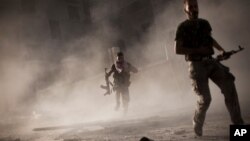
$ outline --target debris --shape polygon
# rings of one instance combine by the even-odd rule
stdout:
[[[183,129],[175,131],[174,130],[172,134],[179,135],[181,135],[187,132]]]
[[[139,140],[142,141],[155,141],[146,137],[143,137]]]
[[[21,141],[20,138],[13,139],[13,138],[8,137],[6,138],[0,138],[0,141]]]

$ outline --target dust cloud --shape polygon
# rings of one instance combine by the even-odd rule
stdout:
[[[91,7],[91,13],[92,17],[96,24],[81,37],[71,38],[62,44],[52,40],[46,41],[47,34],[34,37],[30,35],[14,32],[21,27],[25,27],[32,21],[32,17],[27,16],[17,17],[15,13],[5,13],[6,8],[1,11],[1,15],[0,26],[1,30],[0,41],[0,87],[1,91],[0,100],[0,124],[6,123],[23,122],[33,127],[39,127],[80,123],[108,120],[118,120],[123,118],[123,111],[114,112],[115,100],[115,95],[103,96],[104,90],[100,89],[100,84],[104,84],[104,68],[109,67],[107,47],[111,47],[113,42],[121,35],[109,20],[116,12],[116,8],[111,8],[110,3],[102,3]],[[183,56],[174,55],[174,44],[175,32],[178,24],[186,18],[183,12],[182,1],[171,1],[166,5],[165,9],[156,15],[153,23],[140,41],[134,43],[134,46],[128,49],[125,54],[125,58],[132,64],[139,68],[139,72],[132,75],[131,79],[132,83],[130,89],[130,103],[128,115],[125,118],[140,118],[154,116],[172,116],[187,115],[191,117],[195,106],[196,98],[191,88],[191,83],[188,77],[188,71],[186,63]],[[200,0],[200,17],[208,19],[213,29],[213,35],[222,46],[227,50],[235,49],[239,44],[246,48],[244,51],[234,56],[229,60],[222,63],[230,67],[232,72],[236,77],[236,84],[242,107],[243,115],[248,112],[247,107],[247,103],[249,103],[248,91],[249,69],[249,51],[247,47],[249,44],[249,26],[250,18],[246,16],[249,6],[249,1],[224,0],[216,1],[210,1]],[[209,113],[220,112],[227,114],[224,104],[223,97],[217,87],[210,83],[213,100],[210,108]],[[46,31],[42,31],[42,23],[46,22],[41,17],[38,21],[31,22],[37,28],[28,28],[38,34]],[[133,52],[133,47],[141,49],[140,56],[137,56],[141,61],[132,60],[129,52]],[[16,22],[18,18],[22,18],[22,23]]]

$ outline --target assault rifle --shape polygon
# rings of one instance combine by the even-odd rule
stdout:
[[[229,59],[231,56],[232,55],[237,53],[243,50],[244,48],[240,46],[239,46],[238,50],[232,50],[224,53],[217,56],[216,57],[215,59],[218,61],[221,61]]]
[[[101,85],[100,87],[106,90],[106,93],[105,91],[104,96],[109,95],[112,93],[112,88],[111,90],[110,85],[113,86],[113,84],[111,83],[107,74],[107,68],[105,68],[105,79],[106,85]]]

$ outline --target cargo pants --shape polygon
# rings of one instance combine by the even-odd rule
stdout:
[[[128,87],[120,87],[116,89],[116,108],[114,109],[118,110],[120,106],[120,99],[122,99],[123,109],[124,107],[124,113],[127,113],[129,103],[130,99],[129,95],[129,91]]]
[[[228,67],[227,67],[223,65],[219,62],[214,60],[208,60],[204,61],[188,61],[189,65],[189,67],[190,77],[192,81],[192,85],[195,92],[198,97],[197,105],[194,116],[193,121],[195,123],[201,126],[202,127],[203,126],[206,114],[207,111],[211,102],[211,96],[209,88],[208,81],[210,79],[219,87],[225,99],[225,103],[231,118],[232,123],[235,124],[242,124],[244,123],[242,118],[241,113],[238,97],[234,82],[235,78],[230,72]]]

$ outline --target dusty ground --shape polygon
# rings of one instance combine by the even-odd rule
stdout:
[[[229,126],[230,122],[228,117],[215,115],[214,116],[208,115],[204,128],[204,136],[199,138],[195,137],[192,128],[191,117],[184,116],[162,117],[152,117],[144,119],[129,119],[122,118],[115,121],[90,123],[88,124],[80,124],[45,127],[41,127],[30,129],[25,129],[19,128],[20,130],[18,132],[17,128],[5,126],[5,129],[1,124],[2,130],[0,136],[0,141],[138,141],[144,136],[145,136],[156,141],[222,141],[229,141]],[[250,115],[244,119],[249,123],[250,119]]]

